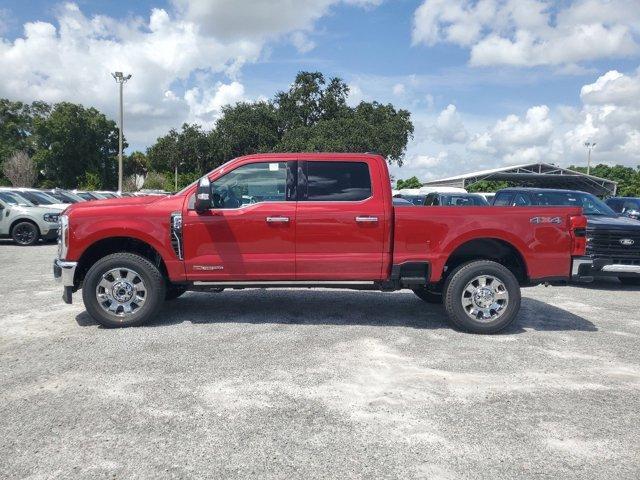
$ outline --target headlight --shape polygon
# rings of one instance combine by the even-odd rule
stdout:
[[[67,215],[60,215],[59,218],[58,243],[58,259],[64,260],[67,254],[69,241],[69,223]]]
[[[59,214],[57,213],[47,213],[43,215],[44,221],[45,221],[49,223],[58,223],[59,221]]]

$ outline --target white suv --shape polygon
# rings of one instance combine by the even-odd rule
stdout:
[[[52,240],[57,239],[59,215],[63,209],[58,208],[33,206],[33,204],[16,193],[0,190],[0,238],[10,237],[19,245],[28,246],[36,244],[39,239]]]

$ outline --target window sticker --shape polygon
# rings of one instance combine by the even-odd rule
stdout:
[[[269,163],[269,170],[272,171],[278,171],[279,169],[279,163]]]

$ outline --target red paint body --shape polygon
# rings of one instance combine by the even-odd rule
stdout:
[[[87,249],[96,242],[110,237],[129,237],[145,242],[155,249],[163,259],[170,279],[175,282],[202,280],[228,281],[271,280],[364,280],[384,281],[390,277],[392,266],[409,261],[430,263],[430,282],[437,282],[442,276],[446,260],[461,244],[476,239],[499,239],[517,249],[525,264],[527,277],[533,282],[547,278],[569,278],[572,250],[571,217],[582,216],[579,208],[451,207],[393,206],[389,176],[385,160],[381,156],[366,154],[305,154],[263,154],[237,158],[210,173],[209,178],[213,180],[246,163],[304,160],[367,162],[371,173],[372,195],[367,199],[355,202],[324,202],[286,201],[258,203],[235,209],[213,209],[201,215],[188,206],[196,188],[195,184],[176,195],[165,197],[138,197],[78,203],[68,209],[70,232],[67,260],[79,260]],[[172,212],[183,212],[184,260],[178,259],[170,243],[170,216]],[[560,223],[531,223],[532,217],[560,217]],[[356,216],[377,217],[377,222],[363,224],[355,221]],[[289,217],[288,223],[266,223],[266,217]],[[202,265],[223,268],[201,270]]]

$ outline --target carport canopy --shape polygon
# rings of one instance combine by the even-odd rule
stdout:
[[[565,189],[582,191],[605,197],[615,196],[617,188],[617,182],[602,178],[559,167],[555,165],[546,163],[532,163],[480,171],[432,181],[425,183],[424,186],[445,187],[456,187],[467,188],[476,183],[483,180],[490,181],[506,181],[511,182],[518,186],[528,187]]]

